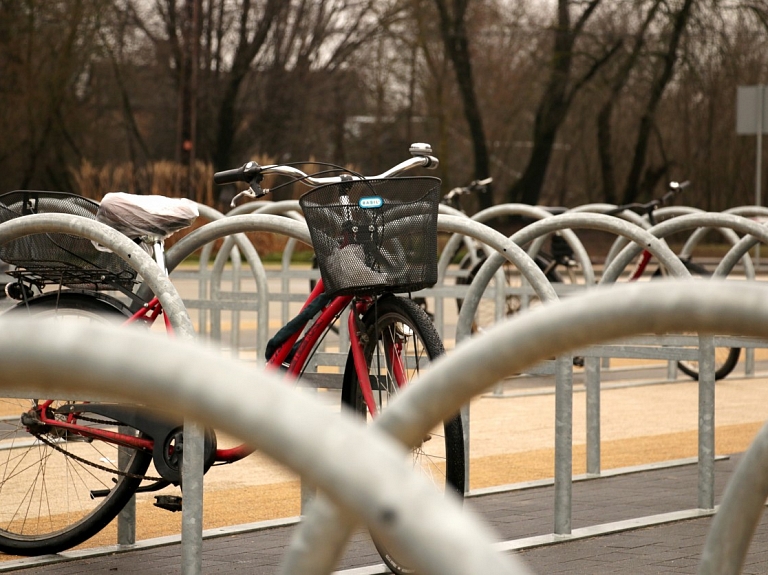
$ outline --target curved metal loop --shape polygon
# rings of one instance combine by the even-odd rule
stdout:
[[[499,257],[501,261],[507,260],[517,267],[539,297],[544,301],[552,301],[557,299],[557,294],[543,272],[521,247],[502,234],[485,225],[467,218],[442,215],[438,215],[438,229],[445,231],[471,236],[497,252],[481,267],[481,271],[486,268],[487,262],[495,256]],[[468,335],[471,328],[471,323],[482,295],[490,280],[490,276],[481,291],[474,289],[476,277],[463,300],[459,317],[457,331],[457,343],[460,339],[462,324]],[[493,270],[493,274],[500,268],[500,264]],[[445,276],[439,275],[438,282]]]
[[[43,323],[25,318],[20,321],[6,319],[0,332],[0,387],[15,388],[22,380],[43,397],[88,397],[88,393],[146,405],[173,405],[175,410],[239,438],[308,479],[343,508],[363,519],[380,539],[403,556],[422,573],[436,575],[462,575],[468,573],[520,575],[530,573],[518,559],[493,549],[491,531],[471,513],[464,512],[456,499],[441,495],[427,478],[413,471],[402,446],[376,428],[367,427],[353,415],[332,413],[318,401],[298,391],[273,372],[228,359],[203,346],[137,330],[126,330],[116,326],[59,324],[55,330],[45,323],[46,339],[39,336]],[[98,341],[100,346],[83,346],[82,341]]]
[[[186,236],[174,245],[176,257],[182,260],[207,243],[229,235],[254,231],[263,231],[281,234],[293,237],[311,246],[311,239],[306,224],[281,216],[261,214],[229,216],[201,227]]]
[[[473,215],[471,219],[478,222],[483,223],[499,217],[520,215],[534,219],[540,219],[546,217],[550,217],[552,214],[542,208],[523,204],[503,204],[498,206],[492,206]],[[460,234],[454,234],[448,241],[445,246],[438,264],[438,273],[444,273],[450,263],[450,261],[459,248],[459,242],[465,241],[465,237]],[[481,246],[487,256],[491,256],[492,252],[487,246]],[[466,215],[460,212],[462,216]]]
[[[684,277],[688,272],[680,261],[666,244],[638,226],[616,217],[593,213],[567,213],[543,219],[527,226],[516,233],[510,238],[515,244],[524,245],[543,235],[562,230],[578,228],[598,229],[627,237],[650,251],[663,263]],[[469,289],[460,313],[457,328],[457,342],[462,341],[471,333],[471,322],[476,310],[477,303],[488,285],[492,276],[503,262],[503,257],[497,253],[488,258],[476,275],[475,279]]]
[[[536,220],[540,220],[546,217],[553,217],[553,214],[543,207],[533,206],[528,206],[524,204],[506,204],[498,206],[494,206],[477,213],[474,218],[478,221],[485,222],[498,217],[515,216],[522,216]],[[573,251],[574,257],[581,267],[586,285],[592,285],[594,281],[594,273],[590,257],[578,236],[570,229],[561,230],[563,238]],[[533,258],[537,255],[549,234],[545,234],[533,240],[528,250],[528,254]]]
[[[704,282],[693,279],[637,283],[602,286],[514,317],[491,328],[480,338],[471,339],[431,365],[430,370],[420,375],[419,384],[407,387],[373,423],[410,447],[417,446],[430,429],[456,412],[459,408],[503,378],[524,371],[537,362],[576,349],[642,333],[678,333],[682,331],[768,337],[768,302],[764,287],[753,283],[737,283],[714,279]],[[283,575],[302,573],[312,575],[325,572],[323,562],[334,558],[354,527],[348,516],[335,510],[329,501],[318,498],[302,521],[292,542]],[[755,512],[762,513],[763,505],[755,505]]]
[[[728,228],[740,233],[752,235],[760,241],[764,242],[768,241],[768,229],[744,217],[717,213],[696,213],[677,217],[660,223],[649,230],[655,237],[663,238],[671,234],[698,228]],[[630,261],[642,251],[643,246],[631,245],[626,247],[608,267],[604,273],[602,281],[608,283],[616,280],[620,274]],[[731,270],[725,268],[728,262],[733,261],[733,265],[740,258],[729,258],[730,251],[715,270],[715,275],[723,275]],[[744,237],[737,245],[741,245],[744,241]],[[661,261],[662,265],[666,265],[665,261]],[[670,273],[676,273],[670,269]]]

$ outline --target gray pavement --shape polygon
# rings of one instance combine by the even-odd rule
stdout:
[[[616,573],[629,574],[695,573],[711,518],[703,517],[523,549],[517,552],[535,573],[586,575]],[[697,465],[690,464],[574,482],[573,489],[573,533],[600,525],[695,508],[697,499]],[[470,497],[465,505],[476,510],[497,532],[500,540],[530,540],[533,536],[551,534],[553,527],[553,487],[545,486]],[[249,573],[261,575],[275,574],[296,525],[279,527],[209,539],[204,542],[202,571],[207,574]],[[147,575],[181,573],[180,544],[123,552],[25,568],[23,572],[30,575],[54,572],[58,575],[109,573],[141,573]],[[377,553],[366,533],[358,531],[337,569],[352,570],[350,574],[383,573]],[[755,536],[743,573],[768,573],[768,521],[764,518]],[[739,459],[738,455],[716,461],[716,491],[718,499]]]

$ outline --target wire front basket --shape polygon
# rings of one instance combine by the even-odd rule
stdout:
[[[318,265],[328,295],[396,293],[410,292],[434,285],[437,280],[437,217],[440,195],[440,180],[432,177],[404,177],[386,179],[356,180],[321,186],[303,195],[299,201],[310,230]]]
[[[114,289],[118,286],[130,287],[135,283],[136,271],[114,253],[97,250],[91,241],[82,237],[61,233],[42,233],[19,238],[0,246],[0,259],[18,267],[7,273],[15,277],[24,279],[38,285],[54,284],[95,289]],[[0,223],[31,214],[63,213],[95,219],[98,203],[80,196],[61,192],[21,190],[0,195]]]

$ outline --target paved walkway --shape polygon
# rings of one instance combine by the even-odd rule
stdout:
[[[535,573],[591,574],[626,573],[638,574],[695,573],[711,518],[703,517],[524,549],[517,551]],[[575,482],[573,489],[573,532],[587,531],[593,526],[674,512],[696,507],[697,469],[695,463]],[[469,498],[467,504],[477,510],[496,531],[502,541],[515,540],[516,546],[535,537],[551,534],[553,527],[553,490],[551,485],[482,495]],[[205,574],[251,573],[257,575],[276,573],[295,524],[209,539],[204,542],[202,567]],[[23,572],[30,575],[55,573],[61,575],[140,572],[144,575],[162,575],[180,573],[180,544],[176,544],[152,548],[132,550],[102,556],[82,558],[52,565],[28,566]],[[355,535],[338,568],[353,574],[385,573],[375,550],[366,533],[361,531]],[[743,573],[768,573],[768,520],[764,520],[756,535]],[[716,491],[718,499],[739,458],[735,456],[716,461]]]

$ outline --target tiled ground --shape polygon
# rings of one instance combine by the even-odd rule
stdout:
[[[695,573],[711,518],[701,518],[527,549],[518,553],[535,573],[585,575],[616,573],[639,574]],[[697,469],[695,465],[682,466],[578,482],[573,485],[573,529],[696,507]],[[204,544],[202,570],[206,574],[251,573],[257,575],[276,574],[286,545],[295,527],[289,526],[206,540]],[[553,527],[553,490],[550,486],[469,498],[467,503],[479,511],[504,541],[552,533]],[[46,575],[53,571],[59,575],[110,573],[141,573],[145,575],[161,575],[181,573],[180,544],[164,547],[132,551],[25,569],[24,573],[30,575]],[[338,569],[348,569],[379,564],[378,556],[366,533],[358,532],[349,546]],[[764,521],[757,532],[743,573],[768,573],[768,521]],[[716,494],[721,494],[738,456],[716,462]]]

